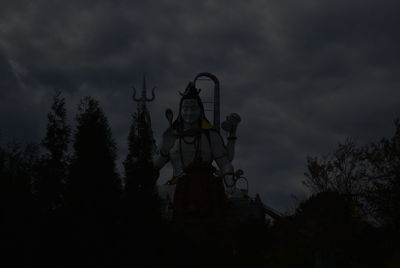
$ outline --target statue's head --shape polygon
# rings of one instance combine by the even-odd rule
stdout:
[[[200,90],[196,88],[191,81],[186,88],[184,93],[180,93],[182,97],[181,98],[179,108],[179,114],[177,119],[172,126],[175,128],[182,128],[184,123],[192,125],[196,123],[200,126],[202,120],[207,118],[205,116],[203,104],[199,95]]]

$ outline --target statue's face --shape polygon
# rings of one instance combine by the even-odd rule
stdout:
[[[181,115],[184,122],[184,123],[188,124],[192,124],[196,123],[200,119],[201,113],[201,109],[199,105],[195,99],[186,99],[182,101],[181,111]]]

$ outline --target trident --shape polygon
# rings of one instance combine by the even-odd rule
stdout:
[[[133,88],[133,100],[137,102],[141,102],[143,106],[145,103],[146,102],[150,102],[154,100],[155,98],[155,92],[154,94],[155,86],[152,90],[152,94],[151,98],[148,98],[147,95],[146,90],[147,92],[146,85],[146,77],[147,76],[143,75],[143,87],[141,95],[141,98],[136,98],[136,91],[135,87],[131,87]]]

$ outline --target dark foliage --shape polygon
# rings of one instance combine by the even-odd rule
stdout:
[[[70,174],[67,185],[68,193],[68,204],[78,211],[82,212],[81,216],[88,216],[89,209],[96,208],[100,208],[104,209],[103,211],[95,210],[91,213],[100,213],[95,216],[100,216],[104,213],[112,213],[118,203],[121,192],[121,186],[119,177],[116,171],[116,147],[106,118],[97,101],[89,97],[85,97],[81,102],[78,108],[77,123],[77,129],[75,133],[73,146],[74,148],[74,155],[71,161]]]
[[[5,148],[0,148],[0,210],[1,214],[0,229],[0,250],[3,256],[2,261],[6,263],[11,260],[16,266],[21,266],[30,267],[34,256],[32,250],[36,239],[35,232],[36,223],[35,218],[35,209],[31,192],[32,182],[38,160],[38,146],[30,144],[24,147],[24,148],[14,142]]]
[[[158,177],[158,172],[153,165],[153,160],[155,145],[153,137],[150,118],[147,109],[142,107],[132,117],[132,122],[128,138],[128,154],[123,164],[125,173],[125,218],[128,225],[125,229],[126,235],[131,241],[135,240],[140,247],[136,250],[137,261],[145,259],[154,261],[158,261],[162,251],[165,246],[161,229],[165,227],[162,221],[160,211],[160,201],[156,189],[156,181]]]
[[[386,226],[395,230],[400,230],[400,120],[395,121],[396,130],[394,136],[390,139],[382,139],[379,143],[370,145],[367,151],[367,155],[370,165],[368,176],[369,183],[367,189],[368,193],[367,198],[372,209],[373,215],[380,219],[381,219]]]
[[[69,246],[70,254],[81,259],[84,265],[100,267],[111,265],[113,259],[118,253],[113,247],[118,236],[117,228],[120,209],[120,202],[122,190],[119,177],[116,171],[116,147],[106,118],[97,101],[87,96],[81,101],[76,118],[77,124],[77,129],[74,136],[74,154],[71,161],[70,172],[67,182],[66,205],[69,227]]]
[[[400,122],[396,119],[395,123],[396,131],[392,138],[358,147],[348,139],[344,144],[340,144],[333,154],[323,157],[308,157],[308,170],[305,174],[307,178],[304,183],[314,194],[335,194],[346,202],[341,206],[339,201],[332,203],[343,213],[350,215],[352,220],[345,225],[337,223],[335,226],[340,233],[329,231],[325,233],[335,234],[332,239],[323,238],[327,241],[335,241],[339,244],[349,246],[348,250],[355,256],[359,258],[354,264],[359,264],[366,260],[370,261],[363,266],[373,267],[373,263],[377,264],[378,259],[382,262],[393,258],[399,261],[400,249],[397,242],[400,237],[400,156]],[[332,213],[332,206],[318,204],[319,210]],[[304,217],[321,227],[323,224],[309,216]],[[355,239],[345,240],[339,240],[340,234],[346,234],[346,238],[352,237]],[[371,245],[367,247],[363,244],[354,243],[357,239]],[[355,220],[360,224],[354,226]],[[353,236],[347,231],[352,230]],[[319,218],[326,219],[326,215]],[[318,230],[317,225],[314,231]],[[375,259],[370,257],[375,255]],[[347,263],[351,263],[348,259]]]
[[[153,165],[154,146],[155,146],[150,123],[146,118],[145,112],[138,111],[132,118],[133,119],[128,138],[128,154],[124,163],[127,201],[138,210],[139,214],[145,217],[150,215],[143,215],[149,210],[148,206],[153,207],[153,212],[156,205],[156,193],[155,184],[158,177],[157,171]]]
[[[374,228],[367,222],[361,219],[354,212],[353,202],[346,197],[336,192],[331,192],[325,191],[314,195],[300,204],[294,215],[282,219],[276,222],[271,229],[271,242],[275,244],[268,253],[270,265],[270,267],[363,267],[380,267],[383,263],[383,253],[379,243],[383,241],[379,236],[378,229]]]
[[[63,254],[65,243],[62,234],[64,234],[66,229],[63,217],[64,207],[65,184],[68,173],[69,156],[68,155],[68,148],[71,130],[66,121],[66,116],[65,99],[61,97],[61,92],[55,92],[51,109],[47,116],[48,120],[46,134],[40,145],[45,149],[44,153],[40,158],[36,170],[33,187],[33,191],[36,203],[37,211],[37,232],[39,236],[35,250],[34,264],[37,266],[51,266],[55,263],[63,258]]]
[[[343,144],[339,144],[337,149],[330,155],[321,157],[307,157],[307,166],[308,170],[305,174],[307,178],[303,183],[314,193],[325,192],[331,191],[350,196],[351,195],[356,198],[362,196],[365,192],[365,173],[368,164],[364,156],[364,148],[358,148],[352,140],[348,139]]]
[[[63,198],[68,166],[68,157],[67,152],[70,139],[71,130],[66,121],[66,116],[65,99],[61,97],[61,92],[56,92],[53,98],[53,102],[51,110],[48,114],[48,119],[46,135],[41,144],[46,151],[42,157],[40,162],[37,179],[34,185],[34,191],[40,207],[44,213],[50,213],[63,205]]]

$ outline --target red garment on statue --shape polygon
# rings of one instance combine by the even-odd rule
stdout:
[[[226,197],[222,178],[212,175],[215,170],[210,164],[204,165],[198,164],[186,170],[187,175],[179,178],[176,186],[174,198],[174,209],[173,220],[177,233],[182,238],[188,243],[184,246],[194,246],[203,250],[207,249],[211,252],[231,252],[235,248],[236,243],[233,236],[235,232],[235,225],[236,221],[232,220],[232,213]]]
[[[222,178],[214,176],[212,171],[216,170],[209,164],[205,164],[203,165],[197,165],[194,167],[187,169],[187,174],[179,179],[176,186],[174,198],[174,220],[180,221],[191,220],[200,220],[219,221],[223,219],[226,207],[226,198]]]

